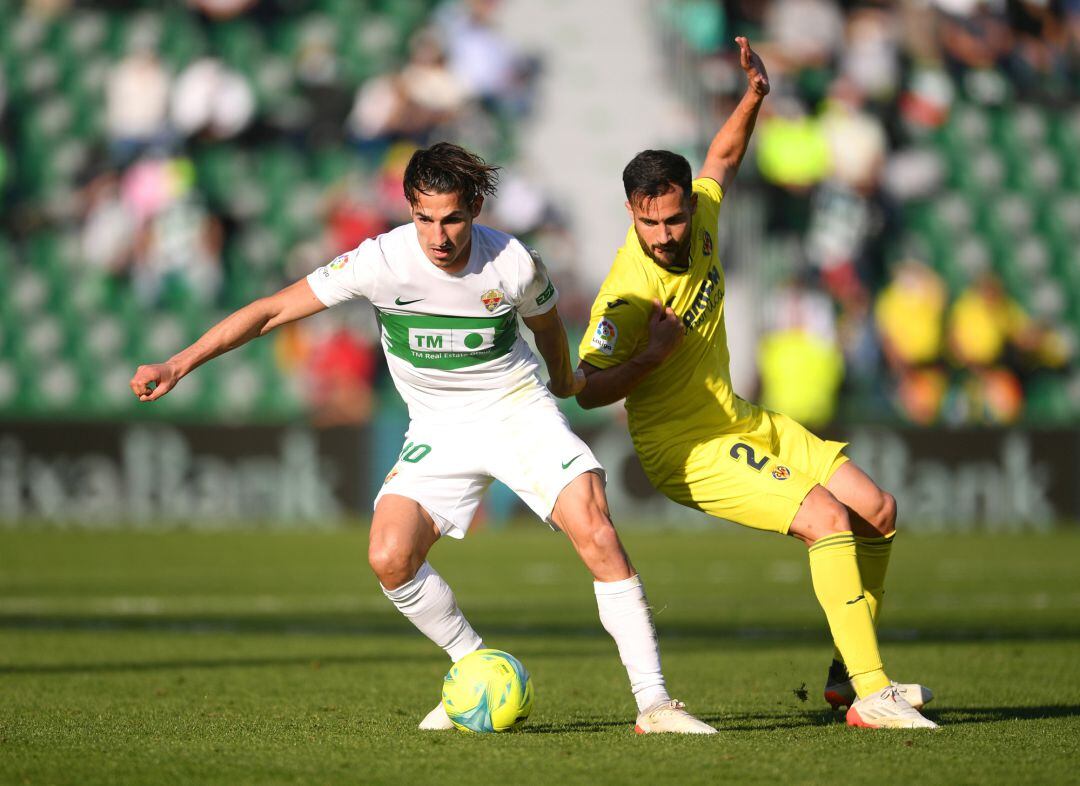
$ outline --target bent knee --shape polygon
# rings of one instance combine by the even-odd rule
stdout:
[[[851,531],[851,523],[847,507],[820,485],[805,499],[789,530],[790,534],[802,540],[809,546],[825,536]]]
[[[894,532],[896,528],[897,510],[897,504],[894,496],[887,492],[882,491],[880,503],[873,521],[871,522],[877,531],[883,536],[888,535]]]
[[[382,585],[389,589],[393,589],[406,583],[415,575],[418,565],[414,565],[415,561],[412,554],[407,551],[389,544],[373,544],[369,547],[368,561],[371,568]]]

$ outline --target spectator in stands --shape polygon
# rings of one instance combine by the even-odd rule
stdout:
[[[427,144],[433,133],[456,118],[468,101],[466,85],[448,67],[442,43],[433,29],[423,29],[411,38],[409,63],[398,73],[387,74],[365,81],[357,92],[346,126],[355,140],[367,149],[373,146],[381,150],[394,141],[408,140],[418,145]]]
[[[375,400],[373,386],[378,363],[378,355],[373,343],[344,325],[340,325],[325,335],[316,338],[311,347],[304,378],[307,383],[307,397],[314,425],[321,427],[362,424],[370,419]]]
[[[1071,70],[1068,33],[1065,17],[1059,12],[1058,4],[1045,0],[1017,0],[1008,4],[1009,22],[1016,36],[1008,58],[1009,71],[1020,90],[1026,95],[1035,95],[1050,99],[1065,99],[1079,92],[1074,84],[1070,84]]]
[[[1005,58],[1011,42],[1009,29],[1004,16],[1005,2],[1001,0],[986,2],[982,0],[933,0],[939,11],[939,37],[945,57],[945,63],[953,77],[962,80],[967,72],[981,72],[988,75]]]
[[[325,234],[325,250],[322,255],[323,259],[335,257],[356,247],[363,241],[388,231],[390,226],[380,206],[370,195],[370,182],[357,176],[350,176],[333,185],[324,199],[324,213],[326,217]]]
[[[899,48],[899,34],[900,22],[898,10],[889,4],[854,8],[847,19],[845,41],[840,53],[839,74],[857,87],[860,93],[876,103],[883,104],[894,99],[900,86],[901,68],[901,54]]]
[[[127,163],[148,148],[165,146],[169,140],[167,117],[170,79],[151,43],[138,39],[133,43],[131,52],[111,69],[107,79],[105,99],[106,105],[106,129],[113,158],[120,163]]]
[[[874,309],[874,316],[885,359],[895,386],[895,401],[898,409],[908,420],[921,425],[932,423],[939,417],[948,385],[942,362],[944,323],[948,294],[945,284],[939,275],[921,261],[907,258],[893,269],[891,281],[879,292]]]
[[[82,191],[82,222],[80,236],[80,250],[83,258],[91,268],[113,275],[127,274],[133,259],[135,238],[139,228],[139,222],[134,212],[121,196],[120,179],[114,170],[106,170],[91,181]]]
[[[211,19],[219,22],[233,18],[250,9],[257,4],[259,0],[187,0],[188,5],[196,9]]]
[[[513,114],[525,114],[531,106],[533,82],[537,69],[535,62],[520,55],[498,31],[494,23],[500,0],[458,0],[444,6],[435,16],[448,54],[449,68],[461,81],[467,91],[487,105],[508,111]]]
[[[229,68],[219,59],[207,57],[193,61],[180,74],[173,89],[171,103],[171,118],[173,127],[184,137],[205,136],[213,140],[229,139],[242,132],[251,123],[256,107],[254,92],[243,75]]]
[[[878,259],[867,253],[881,240],[886,224],[886,209],[880,193],[881,176],[887,153],[887,139],[881,122],[864,108],[864,98],[857,82],[840,76],[832,83],[829,99],[818,121],[821,132],[828,147],[828,177],[814,193],[806,241],[808,258],[821,272],[831,291],[842,301],[875,282],[878,276]]]
[[[774,316],[772,329],[765,334],[758,348],[758,361],[761,380],[761,402],[764,407],[784,414],[808,425],[818,427],[828,424],[834,416],[840,387],[844,377],[844,361],[838,344],[832,303],[826,294],[804,285],[793,282],[779,291],[774,297],[769,309]]]
[[[146,306],[155,305],[174,294],[182,301],[189,299],[205,305],[215,302],[222,282],[221,259],[223,232],[220,221],[206,209],[200,193],[194,189],[194,171],[190,161],[183,159],[144,160],[127,173],[123,186],[124,199],[140,223],[140,227],[132,273],[135,293]]]

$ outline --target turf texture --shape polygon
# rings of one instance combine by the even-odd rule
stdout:
[[[881,634],[887,670],[895,679],[923,681],[937,693],[926,714],[944,727],[937,732],[848,729],[824,704],[820,692],[832,649],[811,592],[803,547],[791,540],[721,526],[697,532],[628,532],[623,536],[654,604],[669,688],[722,733],[709,738],[639,737],[632,732],[634,708],[613,644],[599,626],[589,579],[565,539],[534,524],[438,544],[431,555],[487,645],[513,651],[532,672],[537,696],[534,713],[520,732],[500,735],[419,732],[415,723],[436,704],[447,659],[393,611],[366,566],[363,528],[314,533],[260,532],[0,531],[0,784],[314,783],[408,784],[835,783],[1076,783],[1080,718],[1080,534],[899,536],[894,551]]]

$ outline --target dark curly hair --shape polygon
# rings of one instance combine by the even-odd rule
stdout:
[[[690,195],[692,188],[692,177],[690,164],[685,157],[674,152],[663,150],[645,150],[636,155],[623,171],[623,183],[627,199],[633,204],[645,198],[652,198],[667,193],[674,186],[681,187],[685,196]]]
[[[404,174],[404,194],[411,205],[416,205],[420,194],[447,193],[457,193],[463,205],[470,205],[478,198],[485,195],[492,196],[496,193],[499,167],[487,164],[482,158],[453,143],[440,142],[428,148],[418,150],[412,155]]]

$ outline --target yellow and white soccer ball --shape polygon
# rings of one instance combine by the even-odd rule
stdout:
[[[452,666],[444,678],[442,696],[443,706],[455,727],[463,731],[481,733],[504,732],[515,728],[529,716],[533,703],[533,689],[530,675],[521,662],[507,652],[493,649],[481,649],[463,657]]]

